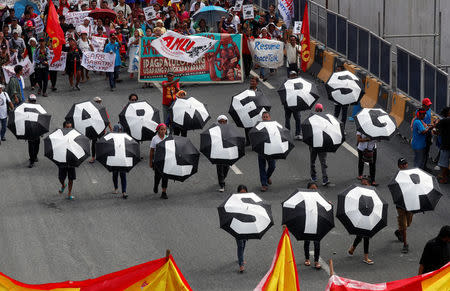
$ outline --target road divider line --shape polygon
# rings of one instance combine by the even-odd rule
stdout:
[[[275,89],[271,84],[267,82],[262,80],[257,73],[252,70],[250,71],[251,75],[257,77],[263,85],[264,85],[268,88],[271,89]]]
[[[243,174],[241,170],[235,165],[233,165],[229,168],[231,168],[233,172],[237,175],[241,175]]]
[[[346,142],[345,141],[342,145],[351,153],[357,157],[358,157],[358,153],[356,149],[355,149]]]

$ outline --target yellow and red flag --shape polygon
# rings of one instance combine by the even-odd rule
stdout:
[[[277,250],[273,259],[272,264],[269,270],[254,290],[257,291],[264,291],[289,290],[291,291],[300,290],[296,264],[287,226],[284,230],[278,245]]]
[[[52,47],[54,55],[52,62],[53,63],[59,60],[61,56],[62,47],[65,43],[65,39],[63,31],[60,25],[59,18],[54,5],[51,0],[49,2],[49,8],[47,20],[46,31],[48,35],[52,40]]]
[[[450,263],[448,263],[438,270],[429,273],[391,282],[384,283],[372,284],[344,278],[334,275],[330,277],[326,291],[367,291],[371,290],[386,291],[446,291],[450,290]]]
[[[306,1],[301,31],[303,38],[301,42],[301,69],[305,72],[306,72],[308,63],[309,63],[310,59],[310,38],[309,25],[308,8],[307,3]]]
[[[190,291],[192,290],[184,277],[178,268],[172,256],[166,257],[145,263],[99,277],[82,281],[70,281],[35,285],[27,284],[17,281],[1,273],[0,274],[0,290],[29,291],[47,290],[58,291],[98,291],[102,290],[113,291],[126,290],[130,291],[134,290],[155,291]]]

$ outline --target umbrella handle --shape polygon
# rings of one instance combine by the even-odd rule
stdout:
[[[331,258],[329,261],[330,276],[330,277],[334,275],[334,272],[333,261]]]

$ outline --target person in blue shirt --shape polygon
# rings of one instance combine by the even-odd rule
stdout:
[[[109,80],[111,91],[114,91],[116,87],[116,81],[119,77],[119,73],[121,62],[120,53],[120,49],[119,51],[120,46],[118,42],[117,43],[117,38],[115,32],[116,31],[110,31],[110,41],[105,47],[104,52],[112,54],[115,54],[114,72],[107,72],[109,79]]]
[[[417,112],[421,109],[425,111],[425,116],[423,120],[426,125],[430,125],[432,124],[431,113],[431,107],[432,103],[430,99],[425,97],[422,101],[422,106],[420,109],[416,110],[416,114],[417,116]],[[426,136],[425,158],[425,168],[423,169],[427,169],[426,165],[428,160],[429,156],[430,147],[432,143],[432,135],[431,131],[429,131]],[[413,128],[413,124],[416,118],[415,116],[411,122],[411,129]]]
[[[414,167],[419,167],[417,168],[425,169],[426,159],[425,161],[426,151],[426,137],[429,131],[432,127],[430,124],[430,126],[425,123],[424,119],[426,115],[426,111],[422,108],[417,111],[416,117],[413,123],[412,131],[413,135],[411,143],[415,154],[414,163]]]

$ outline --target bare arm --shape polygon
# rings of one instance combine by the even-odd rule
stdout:
[[[150,168],[153,168],[153,161],[154,153],[155,149],[154,148],[150,148],[150,155],[149,153],[150,159],[149,164]]]

